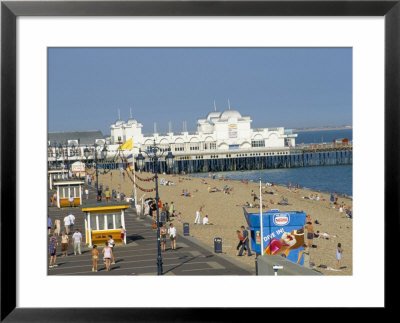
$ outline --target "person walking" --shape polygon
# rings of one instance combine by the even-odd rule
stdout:
[[[49,215],[48,218],[48,235],[52,234],[51,233],[52,221]]]
[[[54,204],[56,207],[57,203],[57,193],[56,191],[53,195]]]
[[[167,233],[168,230],[167,229],[165,223],[163,223],[161,228],[160,229],[160,239],[161,247],[161,251],[165,251],[166,247]]]
[[[172,201],[169,207],[169,216],[172,217],[175,211],[174,204],[173,204],[174,202]]]
[[[115,264],[114,252],[113,250],[115,249],[113,249],[115,245],[115,242],[111,235],[108,235],[108,245],[112,250],[113,251],[112,254],[112,263],[110,264]]]
[[[236,255],[238,256],[239,254],[239,250],[240,248],[243,244],[243,236],[240,230],[238,230],[236,231],[237,235],[237,236],[239,240],[239,242],[236,249],[237,251]],[[246,252],[247,251],[246,246],[244,251]]]
[[[168,229],[168,233],[170,237],[171,243],[171,249],[174,250],[176,249],[176,243],[177,233],[176,229],[173,224],[172,222],[170,225],[170,228]]]
[[[312,222],[307,222],[305,227],[307,231],[307,237],[308,243],[308,247],[311,247],[313,245],[314,231],[313,227]]]
[[[91,253],[92,257],[92,272],[97,272],[98,268],[98,260],[99,252],[97,248],[97,245],[93,245],[93,248]]]
[[[252,254],[249,245],[249,234],[247,230],[246,230],[244,226],[241,226],[242,231],[243,235],[243,243],[241,248],[239,252],[239,256],[242,256],[244,249],[246,248],[248,252],[248,256],[252,256]]]
[[[76,255],[78,251],[79,255],[81,255],[81,251],[82,235],[79,231],[80,230],[76,229],[74,234],[73,234],[72,238],[74,249],[74,254]]]
[[[127,229],[123,228],[123,226],[120,226],[121,232],[121,236],[120,234],[121,240],[124,244],[125,242],[126,230]]]
[[[71,195],[68,200],[69,200],[69,207],[74,207],[75,206],[74,201],[74,197]]]
[[[110,192],[108,188],[107,188],[105,192],[106,202],[109,202],[110,200]]]
[[[69,235],[70,233],[70,219],[69,215],[68,215],[64,217],[64,220],[63,218],[66,234]]]
[[[341,246],[341,243],[338,243],[336,251],[337,267],[337,269],[340,269],[341,267],[341,263],[343,250]]]
[[[70,230],[71,232],[74,231],[75,216],[72,214],[72,210],[69,215],[70,223]]]
[[[138,202],[135,206],[136,208],[136,212],[137,216],[140,216],[141,215],[141,211],[142,209],[140,204]]]
[[[111,262],[112,256],[113,258],[113,253],[112,248],[108,245],[108,241],[107,243],[106,241],[105,246],[102,251],[104,260],[105,260],[106,267],[106,271],[110,271]]]
[[[67,236],[63,230],[61,238],[61,246],[62,256],[68,256],[69,239],[68,234]]]
[[[204,206],[205,205],[200,206],[196,211],[196,215],[195,219],[194,224],[200,224],[201,212]]]
[[[61,223],[60,219],[55,219],[55,223],[54,227],[55,225],[55,229],[54,231],[57,237],[58,235],[59,237],[61,230]]]
[[[53,234],[50,239],[49,246],[49,251],[50,257],[49,264],[49,268],[57,267],[56,260],[57,256],[56,251],[58,244],[57,239],[54,233]]]
[[[89,191],[87,187],[85,190],[86,200],[90,199],[89,198]]]

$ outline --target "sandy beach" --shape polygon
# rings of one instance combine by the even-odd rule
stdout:
[[[222,238],[223,252],[239,261],[251,266],[255,266],[255,256],[236,256],[236,247],[238,243],[236,232],[242,225],[247,226],[242,207],[246,202],[253,203],[252,190],[259,195],[259,183],[251,182],[246,183],[230,180],[192,177],[188,175],[169,175],[159,174],[159,180],[170,181],[175,184],[171,186],[159,185],[159,195],[162,202],[174,203],[175,209],[183,217],[180,223],[176,217],[172,221],[182,234],[184,222],[189,222],[191,235],[214,249],[214,237]],[[333,207],[329,200],[330,195],[314,191],[299,189],[297,193],[283,186],[266,186],[264,182],[262,191],[271,191],[275,194],[263,194],[263,204],[268,206],[262,210],[277,209],[284,211],[303,211],[312,218],[314,231],[326,232],[337,237],[326,240],[322,238],[314,239],[313,243],[319,248],[310,248],[310,262],[315,264],[315,268],[325,275],[352,275],[352,220],[347,218],[341,218],[338,209]],[[104,175],[99,175],[99,183],[111,190],[121,191],[127,196],[134,196],[133,183],[128,176],[122,177],[119,169]],[[334,269],[337,269],[336,248],[339,241],[343,247],[342,267],[340,271],[318,268],[320,264]],[[196,208],[204,204],[200,219],[207,215],[212,225],[194,225]],[[153,181],[146,181],[136,180],[137,185],[146,190],[152,189],[155,185]],[[145,192],[137,188],[137,199],[155,197],[155,192]],[[230,194],[226,194],[222,191],[209,193],[208,186],[215,187],[221,190],[226,185],[232,188]],[[338,202],[343,203],[348,207],[352,207],[352,199],[344,197],[339,197]],[[145,179],[153,177],[152,173],[137,173],[138,178]],[[320,200],[303,199],[317,192],[320,196]],[[288,200],[289,205],[276,205],[283,197]],[[187,190],[191,193],[191,197],[181,196],[182,190]],[[259,212],[259,208],[248,208],[248,212]],[[315,219],[320,224],[314,224]],[[177,242],[179,246],[179,235]]]

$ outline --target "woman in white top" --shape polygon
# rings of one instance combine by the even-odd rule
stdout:
[[[103,255],[104,260],[105,258],[106,266],[106,271],[110,271],[111,260],[113,256],[112,249],[109,245],[108,247],[108,241],[107,243],[106,241],[105,246],[102,251]]]
[[[168,233],[170,237],[171,243],[171,249],[174,250],[176,249],[176,239],[177,235],[176,233],[176,229],[173,224],[172,222],[170,225],[170,228],[168,229]]]

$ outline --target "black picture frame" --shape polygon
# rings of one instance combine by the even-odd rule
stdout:
[[[347,1],[325,0],[303,1],[299,0],[219,1],[197,1],[1,1],[1,189],[1,279],[0,283],[1,321],[8,322],[83,322],[87,321],[110,322],[174,321],[178,322],[212,320],[217,321],[224,321],[234,314],[235,320],[254,314],[236,309],[219,308],[211,314],[209,310],[188,308],[179,308],[179,301],[176,308],[171,309],[137,308],[126,309],[118,308],[101,309],[87,308],[76,309],[62,308],[17,308],[16,273],[16,240],[17,232],[7,228],[16,228],[16,195],[17,191],[16,170],[17,157],[16,152],[16,81],[16,19],[20,16],[381,16],[385,18],[385,151],[385,207],[385,245],[398,228],[399,168],[399,132],[398,128],[400,100],[400,0],[363,0]],[[386,297],[389,268],[385,265],[385,308],[390,309],[390,300]],[[387,221],[389,213],[394,216],[396,225],[391,224]],[[239,286],[241,290],[245,290],[245,286]],[[385,250],[385,263],[388,258]],[[155,290],[155,298],[159,294]]]

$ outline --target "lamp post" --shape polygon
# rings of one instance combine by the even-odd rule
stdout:
[[[156,203],[157,217],[156,221],[157,227],[157,246],[158,250],[157,259],[157,275],[162,275],[163,274],[161,250],[160,237],[159,212],[159,203],[158,180],[158,161],[163,155],[165,151],[156,145],[155,139],[153,145],[149,147],[145,153],[150,159],[153,163],[153,171],[155,175]],[[174,157],[171,152],[169,147],[168,152],[165,158],[166,163],[168,168],[172,168],[174,163]],[[139,154],[136,159],[137,165],[140,170],[143,170],[144,166],[145,159],[143,155],[139,149]]]
[[[96,190],[98,193],[98,160],[97,155],[98,155],[97,151],[97,147],[101,146],[95,143],[94,146],[94,165],[90,166],[89,165],[88,161],[90,154],[90,152],[88,148],[86,147],[84,150],[84,155],[86,159],[86,165],[89,169],[90,168],[93,166],[95,167],[96,175]],[[101,154],[99,159],[103,160],[106,158],[107,154],[107,149],[104,144],[103,148],[100,153]]]
[[[61,144],[57,144],[57,143],[55,140],[53,143],[54,151],[55,170],[56,168],[57,170],[57,166],[58,158],[62,156],[63,156],[63,148]],[[62,164],[59,166],[62,168],[61,166]]]
[[[56,170],[57,168],[57,145],[55,141],[54,141],[51,146],[52,147],[54,147],[54,156],[52,153],[52,157],[54,157],[53,164],[52,168],[53,166]]]
[[[63,145],[60,143],[58,147],[60,154],[62,157],[62,162],[61,166],[62,164],[62,169],[66,168],[65,167],[64,160],[64,152]]]

